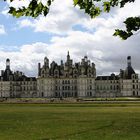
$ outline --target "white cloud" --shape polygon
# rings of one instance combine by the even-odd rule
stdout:
[[[107,14],[105,13],[98,17],[99,18],[91,19],[87,18],[86,20],[85,18],[81,24],[86,28],[90,30],[94,28],[96,28],[96,29],[101,27],[102,28],[107,28],[112,29],[124,27],[124,23],[123,22],[127,17],[136,16],[140,16],[140,7],[139,9],[140,2],[139,0],[135,0],[135,2],[133,3],[129,3],[124,6],[124,8],[113,8],[109,14],[107,12]]]
[[[67,51],[69,50],[72,57],[75,61],[80,61],[81,57],[87,54],[92,61],[95,62],[98,74],[106,74],[114,72],[119,72],[119,68],[126,68],[126,56],[131,55],[134,68],[139,72],[140,68],[139,62],[140,58],[139,51],[140,53],[140,44],[139,42],[140,34],[135,35],[126,41],[122,41],[118,38],[112,36],[115,28],[123,27],[123,21],[126,17],[131,16],[135,16],[139,15],[140,11],[139,4],[140,6],[140,1],[136,0],[135,3],[127,4],[124,8],[120,9],[114,8],[111,14],[104,14],[97,18],[92,20],[86,15],[78,9],[73,7],[72,0],[63,1],[61,0],[55,0],[51,8],[49,15],[46,17],[42,17],[42,16],[37,19],[33,20],[26,19],[22,20],[18,20],[18,24],[20,28],[29,27],[33,28],[35,32],[48,32],[58,34],[65,34],[65,36],[54,36],[50,39],[51,44],[43,43],[25,44],[27,45],[20,46],[20,50],[17,52],[10,52],[0,51],[0,58],[1,62],[0,64],[1,68],[4,68],[4,61],[7,56],[11,59],[12,67],[14,70],[18,69],[24,72],[29,75],[36,75],[37,71],[37,62],[43,62],[44,56],[47,56],[51,61],[54,60],[58,62],[62,59],[65,59]],[[72,28],[76,25],[80,26],[79,31],[76,31]],[[87,30],[83,31],[80,29],[82,27]]]
[[[12,70],[16,71],[17,70],[23,71],[25,74],[30,75],[36,75],[37,71],[37,62],[38,62],[43,59],[43,58],[47,53],[47,44],[41,43],[39,42],[37,43],[26,45],[21,46],[19,51],[9,51],[9,52],[5,50],[0,49],[0,65],[1,69],[5,69],[5,61],[7,57],[11,60],[11,66]]]
[[[124,26],[123,21],[127,18],[125,17],[134,16],[138,16],[140,12],[140,7],[139,9],[140,1],[138,0],[136,0],[135,3],[125,4],[127,5],[123,8],[113,8],[109,14],[103,14],[97,18],[93,19],[90,19],[90,17],[77,7],[74,7],[73,5],[73,1],[71,0],[63,1],[63,3],[62,4],[61,0],[55,0],[52,4],[50,11],[47,17],[40,16],[40,17],[34,20],[27,19],[23,19],[19,21],[18,20],[18,25],[20,28],[23,27],[31,27],[33,28],[35,32],[49,32],[57,34],[66,34],[71,31],[72,31],[74,26],[77,25],[79,25],[85,28],[90,31],[93,31],[93,29],[104,28],[110,28],[115,29],[116,27],[120,27]]]
[[[4,25],[0,25],[0,35],[5,34],[6,34],[6,33]]]
[[[31,21],[27,19],[25,19],[19,22],[18,20],[18,24],[21,24],[19,26],[20,28],[27,27],[34,27]]]
[[[9,16],[8,13],[9,10],[6,8],[7,9],[4,8],[1,12],[1,14],[7,17]]]
[[[50,44],[38,42],[38,43],[24,45],[20,47],[19,46],[20,50],[16,52],[8,52],[1,50],[0,53],[0,61],[1,59],[0,67],[4,69],[4,62],[7,56],[11,59],[11,65],[12,69],[16,70],[20,70],[27,74],[28,75],[33,75],[37,76],[37,63],[39,62],[43,62],[44,57],[47,56],[50,60],[50,62],[54,60],[55,61],[59,63],[61,59],[66,61],[66,56],[68,49],[70,52],[71,58],[76,62],[80,61],[81,58],[87,54],[88,55],[90,60],[96,64],[97,74],[106,74],[114,72],[119,72],[119,69],[122,68],[124,69],[126,66],[126,57],[129,55],[133,56],[132,57],[132,63],[135,69],[135,70],[139,71],[140,69],[139,61],[140,59],[139,53],[140,51],[139,34],[131,38],[126,41],[121,41],[121,40],[110,35],[110,36],[106,36],[105,37],[104,32],[109,32],[109,35],[111,31],[111,29],[105,30],[99,29],[96,34],[86,33],[79,31],[73,31],[68,33],[68,36],[62,37],[53,37]],[[99,34],[100,38],[96,35]]]
[[[35,32],[49,32],[57,34],[67,34],[67,32],[71,31],[73,26],[78,23],[81,19],[80,19],[84,14],[82,15],[83,12],[74,8],[72,0],[63,1],[63,5],[61,2],[61,0],[56,0],[52,3],[49,14],[48,13],[47,17],[40,16],[40,17],[34,20],[27,19],[23,19],[19,21],[17,23],[20,28],[22,27],[31,27],[33,28]],[[23,25],[24,23],[24,26]]]
[[[31,0],[15,0],[11,2],[9,1],[11,0],[7,0],[8,5],[13,7],[18,8],[23,6],[27,7],[29,4]]]

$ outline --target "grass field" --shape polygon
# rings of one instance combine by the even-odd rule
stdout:
[[[140,140],[140,103],[107,103],[105,104],[99,103],[93,104],[94,103],[90,104],[0,104],[0,140]]]

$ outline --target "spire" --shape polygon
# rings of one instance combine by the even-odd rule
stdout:
[[[67,61],[71,60],[70,59],[69,50],[67,56]]]

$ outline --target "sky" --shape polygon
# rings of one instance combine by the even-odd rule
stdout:
[[[136,72],[140,75],[140,33],[137,33],[133,36],[125,41],[123,41],[118,37],[112,36],[116,28],[125,29],[123,22],[127,17],[134,16],[140,16],[140,0],[137,0],[133,3],[126,4],[124,8],[117,8],[119,7],[112,8],[110,13],[104,13],[95,19],[91,19],[90,17],[77,7],[73,6],[73,0],[56,0],[52,3],[49,14],[45,17],[41,16],[35,19],[27,17],[16,18],[11,16],[7,13],[9,4],[15,7],[19,7],[23,5],[27,6],[29,1],[27,0],[23,2],[16,0],[12,4],[0,1],[0,70],[5,69],[5,61],[8,57],[11,61],[11,69],[14,71],[18,70],[23,72],[28,76],[37,76],[37,66],[40,61],[43,65],[43,60],[46,55],[51,61],[56,61],[59,65],[61,59],[66,60],[66,56],[68,51],[70,52],[70,55],[74,62],[79,62],[86,54],[90,60],[95,63],[96,67],[97,75],[108,75],[112,73],[118,74],[121,69],[125,69],[127,66],[126,58],[130,55],[132,58],[132,65]]]

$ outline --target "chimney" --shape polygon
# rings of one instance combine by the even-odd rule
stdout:
[[[5,75],[4,74],[4,70],[1,70],[1,76]]]
[[[41,65],[42,64],[38,63],[38,76],[41,76]]]
[[[61,60],[61,66],[65,65],[63,64],[63,60]]]

